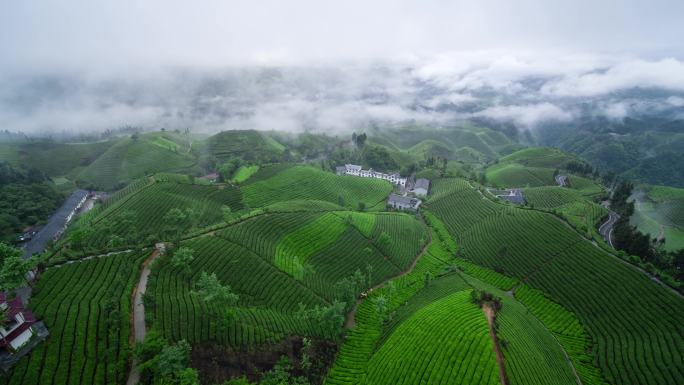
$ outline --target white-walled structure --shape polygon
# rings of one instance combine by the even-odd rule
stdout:
[[[31,312],[24,309],[20,299],[16,297],[14,300],[8,301],[5,293],[0,293],[0,308],[7,316],[6,324],[0,327],[0,346],[10,352],[15,351],[27,343],[34,334],[32,327],[36,320]]]
[[[365,170],[362,169],[362,166],[358,165],[348,164],[343,165],[345,166],[339,166],[335,169],[338,175],[349,175],[363,177],[367,177],[381,179],[386,180],[392,183],[400,186],[405,187],[407,178],[401,176],[397,173],[388,174],[380,172],[374,171],[373,169]]]

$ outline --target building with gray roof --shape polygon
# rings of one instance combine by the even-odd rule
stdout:
[[[388,206],[396,209],[416,211],[419,207],[422,202],[421,200],[413,197],[403,196],[395,194],[390,194],[387,202]]]

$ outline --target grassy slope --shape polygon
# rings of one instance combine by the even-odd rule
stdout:
[[[378,282],[389,276],[398,274],[399,269],[392,261],[401,257],[402,253],[415,255],[420,247],[419,238],[424,237],[423,228],[419,225],[415,230],[419,232],[408,237],[414,241],[395,256],[382,251],[373,238],[367,238],[352,223],[348,223],[340,213],[293,212],[289,213],[267,213],[228,227],[212,236],[200,237],[183,243],[197,252],[189,276],[164,261],[151,277],[151,291],[157,299],[157,306],[150,318],[171,339],[185,338],[193,342],[215,340],[236,345],[243,345],[276,340],[289,333],[320,335],[316,325],[304,325],[294,317],[300,303],[309,306],[326,304],[333,300],[335,293],[334,284],[344,278],[351,276],[356,270],[365,271],[368,265],[372,266],[373,282]],[[205,309],[189,293],[192,283],[202,271],[216,272],[220,279],[231,286],[240,296],[240,316],[233,325],[239,331],[227,334],[210,321],[219,309]],[[290,264],[281,263],[296,254],[311,268],[300,274],[292,270]],[[374,220],[372,225],[383,227],[391,237],[391,243],[402,244],[393,234],[403,234],[385,226],[406,226],[403,222],[383,223]],[[312,232],[330,235],[323,238],[314,236]],[[318,242],[307,242],[314,237]]]
[[[470,290],[463,290],[446,296],[424,306],[402,322],[369,360],[367,380],[367,384],[416,384],[420,383],[441,384],[465,383],[470,384],[499,384],[498,370],[485,316],[479,307],[470,302]]]
[[[259,170],[259,165],[251,165],[249,166],[241,166],[235,173],[232,179],[233,183],[242,183],[249,179],[249,178]]]
[[[537,209],[552,210],[561,214],[576,228],[596,239],[601,239],[596,229],[597,223],[609,212],[604,207],[586,198],[580,191],[572,189],[555,186],[548,187],[536,187],[524,189],[524,195],[528,204]]]
[[[129,317],[131,292],[139,274],[138,267],[149,252],[142,251],[95,259],[46,270],[34,290],[31,307],[39,319],[43,320],[50,333],[49,338],[40,344],[17,364],[7,379],[0,378],[0,384],[20,384],[24,385],[82,383],[95,384],[123,384],[128,374],[127,367],[131,353],[129,346]],[[112,300],[113,308],[106,310],[104,304]]]
[[[446,224],[461,245],[463,255],[479,264],[504,271],[547,293],[551,298],[576,314],[595,342],[595,361],[609,381],[619,384],[676,383],[684,380],[683,349],[684,340],[678,329],[679,321],[684,315],[684,302],[666,289],[652,282],[649,278],[590,244],[550,215],[498,205],[483,199],[465,183],[457,180],[443,180],[435,184],[434,189],[439,197],[430,201],[430,207]],[[647,331],[642,325],[649,325]]]
[[[134,179],[156,172],[167,171],[171,172],[190,169],[196,162],[194,156],[187,151],[187,146],[180,143],[181,139],[177,136],[165,133],[152,133],[142,135],[136,140],[129,138],[122,139],[111,147],[94,161],[76,175],[76,180],[83,184],[91,184],[98,188],[109,190],[114,189]],[[167,143],[171,142],[177,146],[175,147]]]
[[[519,303],[502,292],[462,272],[445,273],[444,269],[451,263],[451,257],[444,247],[451,242],[436,242],[446,230],[436,218],[431,217],[433,242],[412,272],[405,276],[392,280],[394,289],[390,292],[387,286],[373,291],[369,300],[362,301],[356,315],[357,326],[351,330],[326,380],[326,384],[441,383],[500,383],[493,357],[491,343],[482,311],[469,302],[469,288],[485,289],[503,298],[504,306],[499,315],[499,337],[506,340],[504,351],[508,376],[512,384],[575,384],[574,379],[560,346],[552,334]],[[380,321],[372,299],[381,295],[388,299],[392,317],[386,324]],[[438,276],[425,286],[424,277],[427,272]],[[477,268],[480,276],[491,277],[495,272],[482,273],[485,269]],[[479,327],[471,329],[474,320],[479,320]],[[506,282],[505,277],[492,282]],[[438,337],[442,333],[448,333],[448,337]]]
[[[558,169],[564,174],[563,170],[569,162],[582,162],[579,158],[556,149],[535,147],[520,150],[501,158],[498,163],[487,168],[486,173],[487,182],[497,187],[530,187],[553,186],[557,185],[553,175],[554,170]],[[601,194],[603,190],[600,185],[590,179],[570,174],[569,178],[570,184],[569,188],[579,191],[584,195],[593,197]]]
[[[668,250],[676,250],[684,248],[684,189],[673,188],[662,186],[650,186],[646,185],[639,187],[633,197],[635,200],[635,211],[634,215],[631,219],[631,223],[639,228],[640,231],[647,233],[654,237],[664,236],[665,240],[665,248]]]
[[[114,199],[119,201],[87,218],[91,225],[96,229],[105,222],[117,222],[117,218],[122,214],[128,212],[133,212],[133,227],[138,234],[142,234],[143,239],[149,235],[159,236],[165,229],[163,218],[170,209],[177,208],[183,210],[192,209],[196,217],[195,227],[201,228],[221,222],[223,218],[221,208],[226,205],[235,211],[243,207],[239,190],[232,186],[196,185],[187,183],[165,182],[156,182],[137,189],[133,189],[128,193]],[[129,227],[113,228],[112,234],[122,235],[131,230]]]
[[[234,158],[241,158],[247,160],[267,160],[272,158],[276,158],[284,151],[285,147],[274,139],[261,132],[253,130],[233,130],[221,132],[207,139],[207,148],[211,155],[215,157],[220,161],[225,161]]]
[[[22,164],[39,169],[49,175],[54,176],[65,176],[76,172],[94,161],[100,156],[117,143],[118,139],[114,139],[104,142],[76,144],[50,143],[28,143],[21,146],[19,151]]]
[[[283,170],[268,178],[253,182],[241,188],[246,202],[250,207],[262,207],[280,201],[303,199],[310,199],[327,201],[337,204],[341,196],[345,206],[356,209],[359,202],[364,202],[368,208],[376,206],[384,208],[384,201],[393,188],[389,182],[376,179],[347,176],[340,176],[311,167],[305,166],[296,166]],[[258,172],[255,177],[259,176]]]

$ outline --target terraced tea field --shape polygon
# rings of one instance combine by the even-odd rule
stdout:
[[[290,213],[266,213],[228,227],[210,236],[202,236],[182,243],[196,252],[189,274],[185,274],[163,259],[153,271],[147,292],[155,297],[154,311],[148,317],[167,337],[174,340],[185,339],[194,343],[209,341],[221,341],[235,346],[274,342],[291,333],[319,336],[321,331],[314,325],[298,324],[295,316],[300,304],[310,306],[330,304],[339,294],[334,284],[358,271],[365,273],[370,266],[372,273],[372,283],[380,282],[388,277],[399,274],[401,268],[393,261],[401,261],[408,256],[414,257],[420,251],[420,239],[425,237],[425,230],[422,224],[411,216],[403,214],[372,214],[348,213],[357,220],[348,221],[345,212],[294,212]],[[192,284],[202,271],[215,272],[221,281],[229,285],[240,297],[238,317],[227,331],[212,322],[218,309],[209,309],[190,294]],[[385,234],[394,245],[386,250],[379,247],[378,240],[364,234]],[[370,221],[367,216],[378,216]]]
[[[75,179],[81,183],[93,185],[99,189],[112,190],[118,188],[132,180],[157,172],[166,171],[171,172],[188,170],[197,163],[193,156],[183,151],[175,151],[152,143],[142,138],[137,140],[131,139],[124,139],[109,148],[93,162],[76,175]]]
[[[684,342],[679,321],[684,315],[684,302],[668,290],[656,284],[643,274],[594,246],[550,215],[516,208],[501,208],[485,200],[465,183],[457,180],[443,180],[434,186],[440,197],[430,201],[430,209],[443,220],[462,248],[460,254],[476,263],[513,276],[548,294],[550,298],[575,314],[595,343],[594,359],[608,382],[622,384],[646,384],[651,379],[657,383],[676,383],[684,381],[684,366],[681,355],[681,347]],[[646,332],[641,325],[650,325]],[[636,352],[633,346],[641,346]]]
[[[36,316],[43,320],[50,333],[49,339],[38,345],[26,358],[21,360],[6,379],[0,376],[0,384],[14,384],[29,385],[85,383],[92,384],[120,384],[125,382],[131,352],[129,345],[129,317],[131,292],[139,274],[139,265],[149,252],[142,251],[94,259],[47,270],[37,285],[31,306]]]
[[[367,384],[416,384],[420,383],[441,384],[499,384],[498,370],[485,316],[478,306],[470,302],[470,290],[463,290],[428,304],[416,312],[398,326],[372,357],[368,363]]]
[[[345,207],[356,209],[359,203],[363,202],[367,208],[384,209],[386,199],[392,189],[390,182],[377,179],[348,176],[340,176],[311,167],[305,166],[294,166],[278,172],[273,176],[250,183],[241,188],[246,203],[251,207],[262,207],[281,201],[310,199],[326,201],[337,204],[342,203]],[[259,176],[258,172],[255,176]]]
[[[665,248],[672,251],[684,248],[684,189],[670,188],[662,186],[640,186],[635,192],[632,197],[635,203],[635,215],[630,219],[631,224],[637,226],[639,230],[650,235],[655,238],[665,238]]]
[[[88,220],[95,230],[104,225],[114,225],[110,232],[104,233],[97,232],[96,237],[110,236],[112,234],[123,236],[135,228],[137,239],[143,240],[150,235],[159,238],[169,225],[163,220],[168,211],[176,208],[185,212],[191,209],[193,218],[188,218],[187,223],[192,227],[201,228],[223,221],[222,207],[228,207],[235,212],[243,207],[240,192],[235,186],[217,186],[161,181],[152,183],[142,180],[138,187],[134,186],[120,196],[116,196],[107,201],[92,215],[88,216]],[[95,244],[100,244],[107,241],[94,237],[91,241]],[[125,215],[130,215],[131,221],[119,221]]]

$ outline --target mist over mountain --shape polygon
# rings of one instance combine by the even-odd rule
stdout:
[[[468,119],[507,125],[520,130],[533,130],[550,124],[570,126],[588,120],[618,126],[627,119],[647,120],[657,116],[659,120],[676,122],[684,117],[684,63],[676,59],[648,60],[591,56],[558,58],[552,61],[531,57],[504,56],[485,52],[476,54],[453,54],[410,63],[385,63],[331,66],[264,66],[217,69],[195,68],[173,68],[147,73],[96,75],[88,73],[68,73],[30,74],[3,78],[0,93],[0,128],[32,135],[100,131],[126,125],[139,126],[146,130],[191,128],[195,132],[215,132],[232,129],[251,129],[329,133],[346,133],[367,127],[415,123],[431,125],[451,125]]]

